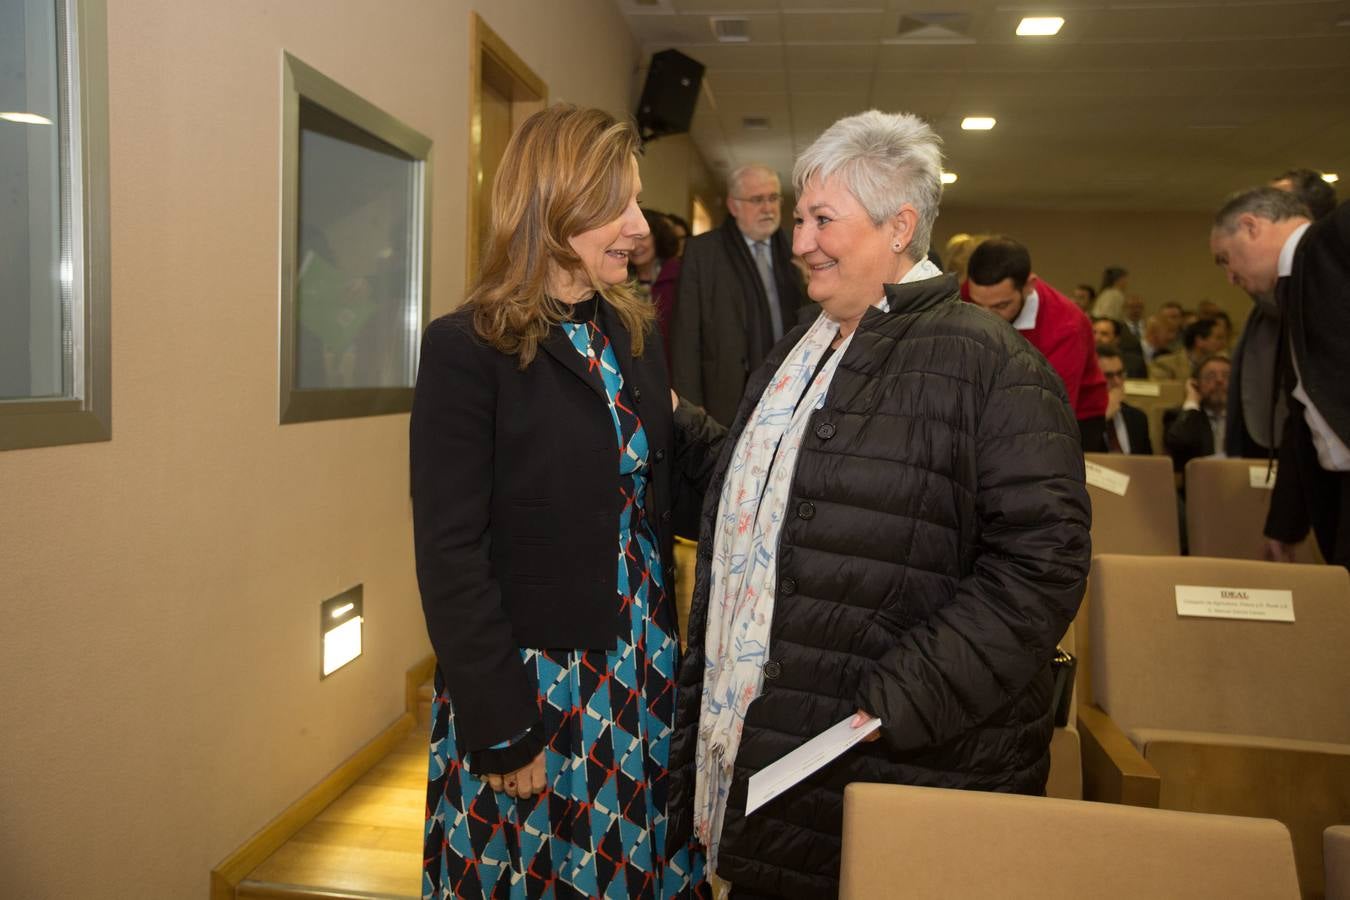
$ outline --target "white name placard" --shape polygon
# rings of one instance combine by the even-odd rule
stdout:
[[[1141,380],[1126,380],[1124,388],[1126,395],[1134,396],[1161,397],[1161,387],[1159,384]]]
[[[1181,616],[1287,622],[1295,621],[1292,599],[1292,591],[1259,589],[1201,586],[1175,585],[1175,591],[1177,614]]]
[[[1257,489],[1273,489],[1277,471],[1276,467],[1272,466],[1269,471],[1269,480],[1267,481],[1268,469],[1266,465],[1254,465],[1249,467],[1250,487]]]
[[[1087,484],[1121,496],[1125,496],[1129,486],[1130,476],[1115,470],[1087,460],[1085,464],[1085,480]]]

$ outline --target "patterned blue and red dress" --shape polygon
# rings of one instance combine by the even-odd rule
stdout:
[[[656,532],[647,514],[648,443],[608,339],[594,322],[594,299],[578,305],[563,328],[595,379],[603,383],[618,438],[619,489],[625,499],[618,528],[616,613],[619,638],[614,650],[521,649],[522,658],[538,685],[548,787],[542,794],[521,801],[493,791],[465,768],[458,750],[453,708],[441,683],[433,703],[423,882],[423,898],[654,898],[685,896],[704,882],[702,854],[687,849],[665,858],[667,771],[674,712],[675,672],[678,650],[673,604],[666,593]]]

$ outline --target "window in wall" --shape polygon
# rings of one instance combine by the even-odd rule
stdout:
[[[400,412],[410,409],[419,341],[427,304],[427,160],[432,142],[291,56],[286,57],[282,258],[281,419],[283,423]]]
[[[109,439],[110,423],[107,195],[106,37],[104,4],[95,0],[0,0],[0,450]]]

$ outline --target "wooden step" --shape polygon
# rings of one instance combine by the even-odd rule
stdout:
[[[423,731],[430,729],[431,709],[435,694],[434,683],[431,679],[419,686],[417,697],[418,701],[417,708],[417,720]]]
[[[251,900],[336,900],[389,900],[421,897],[422,844],[427,776],[427,738],[421,729],[415,729],[392,752],[238,884],[236,897]]]

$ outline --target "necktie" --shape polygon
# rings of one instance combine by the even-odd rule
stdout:
[[[1106,421],[1105,432],[1108,452],[1117,453],[1123,453],[1123,448],[1116,429],[1116,421],[1114,419]]]
[[[765,290],[768,303],[771,327],[774,342],[778,341],[784,335],[784,329],[776,284],[773,274],[770,248],[768,242],[753,242],[754,255]]]

